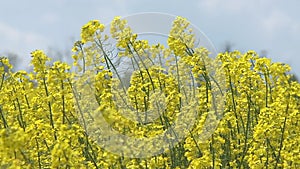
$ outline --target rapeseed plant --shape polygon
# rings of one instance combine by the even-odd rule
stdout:
[[[99,20],[92,20],[82,27],[81,39],[74,44],[72,55],[77,72],[71,72],[71,65],[61,62],[47,63],[51,60],[43,51],[38,50],[31,52],[33,72],[20,71],[12,72],[12,66],[6,57],[0,57],[0,166],[6,168],[192,168],[300,168],[300,153],[299,149],[300,139],[299,125],[300,113],[300,83],[289,80],[293,77],[288,73],[291,69],[287,64],[273,63],[269,58],[261,57],[254,51],[243,53],[237,51],[221,53],[215,58],[209,57],[210,52],[206,49],[195,45],[195,38],[187,20],[181,17],[177,17],[170,32],[167,48],[161,44],[151,45],[145,40],[139,40],[126,21],[117,16],[111,23],[110,34],[105,34],[105,26]],[[116,145],[101,145],[108,142],[113,131],[138,139],[147,139],[162,135],[165,139],[145,145],[132,143],[122,137],[112,143],[128,145],[129,149],[123,149],[123,155],[116,153],[120,147]],[[120,71],[122,67],[117,63],[118,59],[127,59],[133,73],[127,84],[124,74]],[[108,45],[110,37],[116,41],[115,50]],[[150,152],[150,156],[138,158],[137,149],[142,156]],[[163,151],[155,149],[163,144],[167,144]],[[98,126],[107,122],[107,131]],[[215,103],[219,101],[223,102],[224,106]],[[188,118],[182,121],[182,117]]]

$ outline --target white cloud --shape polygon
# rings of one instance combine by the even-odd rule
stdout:
[[[267,16],[260,21],[263,27],[265,32],[269,37],[273,37],[277,35],[279,32],[291,35],[296,35],[298,36],[300,32],[300,23],[292,18],[292,17],[281,11],[275,10],[274,10]]]
[[[116,1],[110,1],[104,4],[99,6],[97,9],[96,16],[98,16],[102,23],[109,24],[115,16],[121,16],[123,17],[129,14],[130,4],[126,2],[128,1],[118,0],[114,0]],[[113,9],[112,7],[113,5]],[[132,4],[132,1],[131,2]]]
[[[17,49],[21,51],[24,51],[26,48],[30,47],[34,50],[33,46],[38,47],[40,46],[44,46],[48,40],[44,37],[36,33],[19,30],[9,25],[0,22],[0,33],[1,39],[0,44],[2,47],[2,49],[12,50],[16,50]],[[19,51],[11,51],[16,53]]]
[[[199,1],[198,5],[200,8],[205,10],[209,12],[216,12],[220,9],[227,10],[225,11],[235,12],[243,10],[243,8],[247,7],[247,2],[249,1],[235,0],[202,0],[200,1]]]
[[[29,61],[30,57],[28,57],[33,50],[38,49],[46,49],[47,44],[48,40],[44,37],[38,34],[32,32],[28,32],[20,30],[17,29],[7,24],[0,22],[0,35],[1,39],[0,43],[1,49],[0,54],[2,55],[6,53],[13,53],[18,55],[20,60],[19,62],[23,64],[19,66],[28,66]]]
[[[43,15],[42,14],[41,19],[44,24],[54,24],[58,22],[59,20],[59,16],[57,14],[53,13],[47,13]]]
[[[249,1],[243,0],[199,0],[198,6],[200,10],[204,10],[211,15],[215,13],[221,14],[228,17],[234,15],[235,19],[241,17],[239,21],[248,20],[257,26],[262,27],[264,32],[266,36],[270,37],[283,32],[299,36],[300,31],[300,27],[299,18],[292,18],[291,14],[287,9],[293,6],[288,6],[282,2],[278,0],[262,0],[264,1],[256,0]]]
[[[0,35],[5,38],[6,37],[10,37],[12,39],[17,39],[19,36],[19,32],[8,25],[5,24],[0,22]]]

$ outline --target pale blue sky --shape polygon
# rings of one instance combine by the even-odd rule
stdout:
[[[98,19],[104,23],[108,23],[112,20],[114,16],[126,16],[137,13],[144,12],[162,12],[185,17],[200,28],[210,39],[219,51],[222,51],[226,42],[233,43],[233,49],[238,49],[242,51],[255,50],[260,53],[263,50],[268,51],[268,56],[274,61],[278,61],[290,64],[296,74],[300,75],[300,56],[299,52],[300,46],[300,0],[294,0],[204,0],[186,1],[162,0],[158,1],[152,0],[77,0],[53,0],[49,1],[31,0],[4,0],[0,2],[0,54],[11,52],[18,54],[22,59],[20,59],[21,65],[28,66],[28,61],[30,58],[30,52],[36,49],[43,49],[46,51],[50,48],[63,51],[70,50],[72,45],[72,41],[79,38],[81,26],[92,19]]]

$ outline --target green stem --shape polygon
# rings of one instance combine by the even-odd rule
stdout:
[[[8,125],[6,120],[4,116],[3,109],[2,111],[2,107],[0,104],[0,111],[1,117],[3,122],[4,128],[8,128]]]
[[[283,147],[284,137],[284,135],[286,127],[287,118],[289,107],[289,102],[288,100],[286,108],[286,112],[284,120],[283,127],[281,129],[280,144],[278,154],[276,159],[275,168],[276,169],[278,167],[278,163],[280,162],[281,155],[281,151]]]
[[[41,157],[40,156],[41,154],[39,148],[39,144],[37,138],[35,138],[37,149],[38,160],[38,164],[40,169],[42,168],[41,161]]]
[[[1,91],[4,83],[5,73],[5,71],[2,75],[0,86],[0,91]]]

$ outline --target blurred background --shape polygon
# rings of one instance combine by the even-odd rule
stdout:
[[[176,1],[168,0],[155,1],[151,0],[86,0],[53,0],[49,1],[31,0],[22,1],[18,0],[2,0],[0,3],[0,56],[9,56],[14,63],[16,70],[24,69],[29,70],[30,52],[40,48],[45,51],[50,57],[63,60],[67,60],[71,58],[71,49],[75,41],[79,39],[81,27],[90,20],[97,19],[104,23],[109,23],[116,16],[126,16],[137,13],[144,12],[162,12],[185,17],[192,23],[200,28],[212,42],[216,47],[218,52],[237,50],[244,52],[248,50],[254,50],[263,56],[267,56],[275,62],[282,62],[291,65],[293,73],[300,76],[300,55],[299,51],[300,47],[300,0],[294,0],[285,1],[281,0],[202,0],[186,1],[180,0]]]

